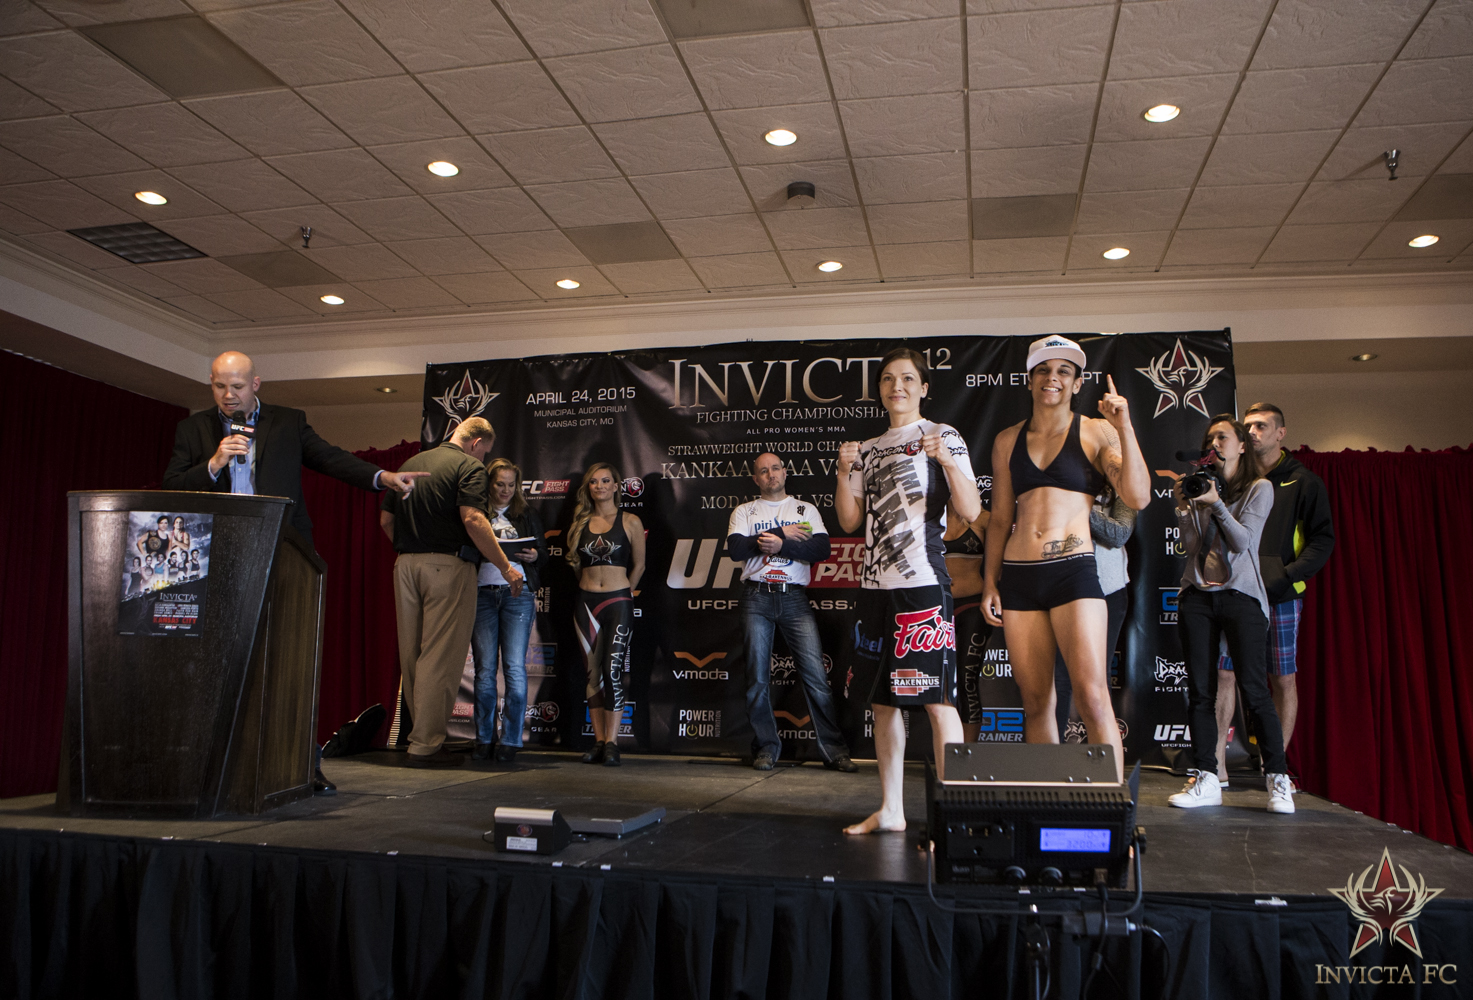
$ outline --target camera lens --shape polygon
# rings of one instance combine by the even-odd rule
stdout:
[[[1204,472],[1199,471],[1183,478],[1182,483],[1182,494],[1189,499],[1195,499],[1205,494],[1210,486],[1209,476]]]

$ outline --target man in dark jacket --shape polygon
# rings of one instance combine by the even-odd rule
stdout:
[[[178,424],[174,452],[163,476],[164,489],[209,492],[224,492],[287,497],[295,502],[290,524],[311,543],[312,525],[302,500],[301,471],[303,466],[366,490],[392,489],[405,494],[424,473],[387,472],[321,439],[308,424],[302,410],[262,403],[256,395],[261,383],[250,358],[233,350],[220,355],[212,362],[210,383],[216,407],[192,415]],[[232,422],[232,414],[244,414],[244,421]]]
[[[1285,748],[1290,742],[1297,714],[1296,660],[1298,628],[1308,580],[1324,567],[1334,547],[1334,532],[1329,501],[1323,481],[1291,456],[1282,446],[1287,431],[1282,410],[1272,403],[1254,403],[1245,413],[1244,421],[1260,473],[1272,483],[1275,501],[1262,533],[1259,550],[1260,567],[1270,605],[1270,676],[1274,702],[1282,725]],[[1219,694],[1217,711],[1219,734],[1225,734],[1234,712],[1233,661],[1224,654],[1219,661]],[[1220,746],[1218,758],[1221,778],[1224,757]]]

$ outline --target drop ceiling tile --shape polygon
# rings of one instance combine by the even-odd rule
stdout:
[[[1473,241],[1473,219],[1391,222],[1364,251],[1361,259],[1396,259],[1410,261],[1445,260]],[[1409,246],[1409,240],[1428,233],[1439,236],[1439,242],[1430,247],[1418,248]]]
[[[681,42],[680,49],[708,107],[714,109],[733,109],[830,100],[830,94],[823,63],[811,30],[699,39]]]
[[[95,269],[115,266],[124,262],[122,258],[101,249],[67,232],[50,231],[25,236],[27,242],[50,253],[85,267]]]
[[[1333,131],[1220,136],[1198,183],[1210,186],[1306,182],[1311,178],[1339,134]]]
[[[1468,0],[1442,0],[1436,3],[1398,56],[1402,60],[1408,60],[1463,55],[1473,50],[1473,23]]]
[[[583,298],[597,296],[621,296],[620,291],[601,274],[598,269],[588,265],[552,268],[544,270],[524,270],[515,272],[517,278],[535,293],[552,302],[567,298]],[[565,289],[557,286],[555,282],[568,278],[579,282],[579,288]]]
[[[891,244],[876,247],[880,267],[886,278],[917,278],[962,275],[970,272],[970,249],[968,241],[950,241],[913,244]]]
[[[57,108],[6,79],[0,77],[0,120],[39,117],[58,113]]]
[[[283,245],[301,250],[301,227],[311,227],[312,233],[308,246],[313,252],[324,248],[372,242],[372,238],[329,207],[317,203],[289,208],[244,212],[240,215]]]
[[[1419,4],[1382,2],[1378,0],[1280,0],[1253,60],[1253,69],[1297,68],[1371,62],[1383,63],[1394,56],[1425,8]]]
[[[1241,71],[1270,7],[1270,0],[1245,0],[1227,5],[1214,0],[1157,0],[1123,4],[1111,54],[1109,77],[1113,80],[1173,77]]]
[[[898,21],[891,23],[829,29],[822,31],[825,58],[829,69],[836,98],[844,100],[959,91],[962,87],[962,24],[957,17],[943,19]]]
[[[154,263],[143,266],[148,270],[195,294],[208,295],[224,292],[264,288],[260,283],[216,260],[208,258],[191,259]]]
[[[967,202],[963,200],[926,203],[870,206],[867,211],[870,229],[875,244],[897,244],[930,243],[967,240],[971,236]]]
[[[586,266],[589,262],[561,231],[548,231],[505,234],[487,234],[476,237],[476,242],[490,252],[502,266],[509,270],[518,271],[565,266]]]
[[[253,158],[231,162],[173,168],[170,173],[232,212],[243,212],[282,208],[313,204],[315,199],[262,161]]]
[[[210,14],[209,21],[289,85],[295,87],[393,75],[403,70],[368,32],[331,0],[310,0],[306,2]]]
[[[598,122],[637,119],[699,111],[700,104],[673,49],[666,44],[547,59],[545,65],[587,121]]]
[[[759,209],[764,212],[806,210],[817,208],[850,207],[859,204],[849,160],[831,160],[827,161],[747,166],[740,171]],[[788,184],[795,181],[805,181],[815,184],[815,199],[803,206],[790,203],[787,192]]]
[[[311,310],[269,288],[207,294],[206,298],[248,319],[258,321],[313,315]]]
[[[455,226],[422,197],[409,197],[341,203],[333,207],[378,241],[421,239],[460,235]]]
[[[188,314],[212,323],[237,321],[243,319],[239,315],[198,295],[166,297],[165,302]]]
[[[687,257],[696,257],[756,253],[772,250],[773,244],[757,215],[753,213],[737,215],[667,221],[663,227],[676,247]]]
[[[152,271],[140,266],[126,264],[120,267],[98,268],[97,274],[153,297],[180,296],[185,294],[185,290]]]
[[[720,288],[789,285],[789,280],[776,253],[770,251],[762,253],[749,253],[701,257],[690,260],[690,265],[708,288]]]
[[[631,182],[658,219],[667,220],[742,213],[751,210],[751,203],[736,172],[729,168],[702,170],[640,176],[631,178]]]
[[[974,15],[1050,9],[1057,8],[1072,8],[1105,5],[1110,5],[1110,0],[966,0],[968,13]]]
[[[808,161],[843,158],[846,154],[839,124],[831,102],[712,112],[712,116],[736,164],[748,164]],[[767,132],[778,128],[788,129],[799,135],[796,143],[783,147],[770,145],[762,138]]]
[[[1148,271],[1155,268],[1171,233],[1167,231],[1134,231],[1126,233],[1095,235],[1076,235],[1072,242],[1067,271]],[[1116,247],[1122,247],[1131,251],[1129,256],[1115,261],[1102,257],[1105,251]]]
[[[1295,183],[1214,187],[1200,185],[1193,191],[1190,202],[1180,224],[1180,229],[1273,227],[1281,223],[1303,190],[1303,185]]]
[[[616,176],[620,173],[588,128],[581,125],[554,129],[513,132],[481,137],[481,141],[511,175],[523,184],[548,183]]]
[[[362,245],[313,248],[304,252],[311,260],[346,280],[359,283],[376,280],[417,276],[416,270],[402,259],[380,244],[371,243]]]
[[[491,233],[534,231],[555,228],[553,223],[536,203],[517,187],[429,196],[429,200],[464,232],[471,235]]]
[[[1316,179],[1333,180],[1355,178],[1376,179],[1389,184],[1389,175],[1382,155],[1385,150],[1399,149],[1397,177],[1404,178],[1425,176],[1433,171],[1468,132],[1469,122],[1457,122],[1425,125],[1408,125],[1368,128],[1351,128],[1341,138]]]
[[[55,179],[56,175],[50,171],[6,149],[0,149],[0,183],[6,184]]]
[[[50,231],[53,227],[7,205],[0,203],[0,230],[16,235],[25,235]]]
[[[282,90],[199,99],[185,102],[185,106],[256,155],[267,156],[345,148],[354,145],[353,141],[293,92]]]
[[[1143,190],[1192,186],[1210,145],[1210,137],[1195,138],[1142,140],[1128,142],[1094,143],[1085,189],[1089,192]]]
[[[148,163],[70,116],[60,116],[21,121],[0,123],[0,144],[51,171],[62,176],[70,176],[147,169]]]
[[[971,156],[973,197],[1008,197],[1075,192],[1078,188],[1088,149],[1085,145],[989,150],[973,150]]]
[[[66,31],[0,39],[0,64],[6,77],[64,111],[74,111],[128,106],[167,100],[167,96],[100,48],[93,45],[78,33]]]
[[[33,4],[22,0],[13,0],[0,5],[0,36],[37,33],[63,27],[61,23]]]
[[[475,134],[579,124],[578,117],[540,66],[533,61],[437,72],[419,76],[421,83],[445,105],[468,130]]]
[[[1238,80],[1236,73],[1146,80],[1113,81],[1106,84],[1101,104],[1095,136],[1097,142],[1215,135]],[[1149,108],[1162,103],[1175,105],[1186,110],[1173,121],[1161,123],[1147,122],[1142,114]]]
[[[869,245],[787,250],[780,252],[794,283],[801,285],[810,285],[878,281],[880,276],[874,252]],[[816,265],[828,261],[838,261],[844,265],[840,270],[829,272],[820,271]]]
[[[460,300],[428,278],[422,277],[405,277],[389,279],[360,281],[354,282],[355,287],[379,301],[391,309],[402,309],[461,305]]]
[[[956,151],[965,148],[964,111],[960,93],[946,93],[846,101],[839,103],[851,154],[859,157],[897,155],[912,153]],[[916,123],[924,123],[924,127],[917,128]]]
[[[284,287],[276,289],[278,293],[316,313],[326,316],[331,316],[344,313],[386,311],[387,307],[360,289],[351,286],[345,281],[340,283]],[[344,299],[343,304],[331,305],[321,301],[322,295],[332,294]]]
[[[515,183],[473,138],[459,137],[371,147],[367,151],[419,193],[425,195],[511,186]],[[460,173],[448,178],[432,174],[427,168],[428,164],[440,160],[451,162],[459,168]]]
[[[634,121],[594,124],[593,129],[615,160],[631,175],[663,173],[729,166],[730,161],[708,117],[704,113],[663,117]]]
[[[303,89],[300,94],[361,145],[386,144],[463,135],[463,129],[408,75],[325,85]]]
[[[178,219],[157,223],[160,227],[176,238],[213,257],[246,254],[266,253],[280,251],[281,247],[278,241],[249,222],[233,215],[214,215],[209,217]]]
[[[1302,69],[1255,71],[1247,75],[1222,129],[1223,134],[1291,132],[1319,129],[1340,129],[1347,124],[1381,71],[1379,63]]]
[[[11,185],[0,187],[0,201],[59,230],[127,223],[137,221],[137,216],[121,210],[65,180],[55,180]]]
[[[784,250],[869,244],[869,237],[865,224],[864,214],[859,208],[812,208],[798,211],[781,211],[764,213],[764,219],[777,247]]]
[[[973,274],[1033,271],[1062,271],[1068,242],[1068,237],[1031,237],[973,241]]]
[[[843,25],[879,23],[899,20],[957,16],[959,6],[952,0],[812,0],[811,5],[815,24],[821,28],[835,27]]]
[[[1462,142],[1437,170],[1438,174],[1461,173],[1473,173],[1473,135],[1464,138]]]
[[[853,161],[861,193],[867,204],[901,203],[947,200],[967,197],[965,153],[932,153],[875,158],[857,158]]]
[[[77,115],[78,119],[156,166],[168,167],[225,161],[249,156],[248,151],[230,140],[213,127],[178,104],[170,103],[131,108],[88,112]]]
[[[1468,95],[1473,92],[1473,56],[1410,61],[1399,60],[1392,65],[1355,121],[1357,127],[1390,126],[1430,122],[1466,121],[1471,117]]]
[[[564,55],[643,45],[664,41],[666,35],[648,3],[629,3],[624,0],[504,0],[502,7],[533,48],[542,56]]]
[[[558,225],[568,228],[648,220],[649,213],[629,183],[620,177],[556,184],[527,186],[526,190]]]
[[[1347,262],[1355,257],[1376,233],[1379,227],[1378,223],[1349,223],[1294,226],[1287,225],[1281,228],[1262,258],[1266,262],[1323,261]]]
[[[120,21],[159,18],[192,14],[192,10],[180,0],[135,0],[125,5],[99,4],[89,0],[36,0],[36,5],[67,24],[75,26],[83,26]]]
[[[530,54],[495,6],[476,0],[342,0],[343,5],[411,72],[417,73],[458,67],[516,61],[530,58]]]
[[[671,260],[603,265],[601,269],[606,277],[624,294],[645,294],[702,289],[701,282],[684,260]]]
[[[1097,83],[982,91],[973,90],[970,95],[970,141],[973,149],[1015,148],[1054,145],[1072,145],[1088,143],[1098,95]]]
[[[512,301],[535,301],[539,298],[514,275],[506,272],[493,272],[484,274],[438,275],[432,280],[467,305]]]
[[[1362,179],[1316,182],[1311,184],[1287,221],[1291,225],[1362,222],[1382,222],[1392,217],[1415,189],[1383,179]]]
[[[473,241],[466,237],[448,237],[435,239],[397,242],[384,244],[392,251],[412,265],[424,275],[462,274],[481,273],[504,269]]]
[[[1108,7],[1080,7],[997,14],[968,18],[969,85],[974,89],[982,89],[1096,82],[1102,73],[1114,11]]]
[[[411,189],[363,149],[351,148],[274,157],[266,159],[266,163],[321,200],[335,202],[397,197],[412,194]]]
[[[1185,188],[1174,189],[1105,193],[1090,192],[1085,195],[1082,201],[1075,228],[1076,233],[1093,234],[1130,233],[1154,230],[1169,230],[1175,226],[1190,192]]]

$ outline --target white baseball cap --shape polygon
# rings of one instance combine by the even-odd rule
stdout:
[[[1079,371],[1083,373],[1086,363],[1086,355],[1078,344],[1060,335],[1050,335],[1035,341],[1029,347],[1026,368],[1030,372],[1038,364],[1046,360],[1057,359],[1068,360],[1075,364]]]

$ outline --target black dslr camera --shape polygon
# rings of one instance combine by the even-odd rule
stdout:
[[[1202,496],[1209,491],[1214,484],[1218,486],[1218,492],[1222,493],[1222,481],[1211,464],[1218,458],[1214,449],[1210,449],[1196,456],[1189,452],[1178,452],[1177,458],[1193,466],[1193,471],[1182,477],[1180,483],[1183,496],[1188,499],[1195,499]]]

